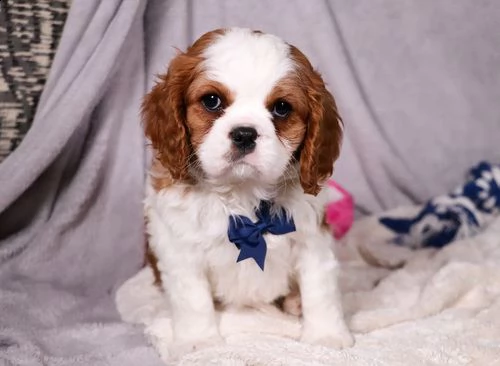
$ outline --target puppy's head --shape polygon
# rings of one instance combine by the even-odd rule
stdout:
[[[147,136],[151,141],[158,160],[174,181],[204,181],[226,186],[232,184],[278,185],[285,177],[296,174],[306,194],[318,194],[321,183],[331,175],[334,161],[338,157],[342,130],[334,99],[326,89],[323,81],[304,55],[296,48],[271,35],[245,29],[227,29],[209,32],[196,41],[185,53],[178,54],[172,61],[167,72],[145,98],[143,104],[143,119]]]

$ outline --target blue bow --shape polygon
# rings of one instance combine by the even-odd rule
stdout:
[[[247,216],[229,216],[228,238],[241,251],[236,261],[239,262],[248,258],[253,258],[262,270],[264,270],[264,265],[267,248],[263,234],[268,232],[274,235],[281,235],[296,231],[296,228],[293,219],[287,219],[285,210],[281,207],[281,211],[277,214],[272,215],[270,211],[271,205],[270,201],[261,201],[259,208],[255,211],[258,220],[255,224]]]

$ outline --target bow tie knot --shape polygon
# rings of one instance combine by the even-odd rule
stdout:
[[[237,261],[238,262],[248,258],[253,258],[262,270],[264,270],[265,257],[267,252],[267,244],[262,234],[269,233],[276,235],[281,235],[296,231],[296,227],[292,218],[288,218],[285,211],[282,207],[279,212],[275,214],[271,213],[271,203],[267,201],[261,201],[259,208],[255,211],[257,218],[257,222],[253,222],[248,217],[240,215],[229,217],[228,238],[240,251]]]

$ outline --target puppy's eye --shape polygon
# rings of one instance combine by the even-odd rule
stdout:
[[[288,117],[288,116],[292,110],[292,106],[287,102],[283,100],[279,100],[281,101],[276,102],[273,107],[271,112],[273,116],[280,118],[284,118]]]
[[[203,96],[201,100],[202,105],[204,106],[207,111],[212,112],[216,112],[220,110],[222,106],[222,102],[220,97],[216,94],[208,94],[204,96]]]

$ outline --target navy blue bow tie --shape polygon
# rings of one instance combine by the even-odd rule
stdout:
[[[263,271],[267,247],[263,234],[268,232],[274,235],[281,235],[296,231],[296,227],[292,218],[288,219],[285,211],[282,207],[278,214],[272,215],[270,211],[271,205],[269,201],[261,201],[259,208],[256,210],[257,222],[253,223],[247,216],[229,216],[228,239],[241,250],[236,262],[252,257]]]

